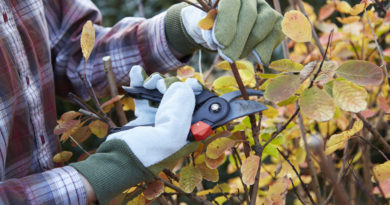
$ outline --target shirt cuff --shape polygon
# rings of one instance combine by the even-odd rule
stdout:
[[[77,171],[73,167],[65,166],[66,167],[52,169],[44,172],[40,174],[32,175],[21,179],[22,183],[29,186],[26,190],[28,199],[32,204],[56,204],[83,205],[87,204],[86,190]]]

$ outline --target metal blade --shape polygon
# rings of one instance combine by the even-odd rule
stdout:
[[[223,125],[233,120],[241,117],[259,112],[268,109],[265,105],[255,101],[250,101],[242,100],[238,99],[240,100],[235,100],[229,103],[230,105],[230,111],[226,118],[225,118],[214,125],[213,124],[213,128],[215,128]]]
[[[241,91],[237,90],[239,91],[235,91],[228,93],[225,94],[218,97],[224,98],[227,101],[229,102],[237,98],[242,96],[242,95]],[[249,96],[263,96],[263,91],[256,90],[252,89],[246,89],[247,92]]]

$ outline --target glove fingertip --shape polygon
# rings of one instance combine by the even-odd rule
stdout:
[[[143,86],[144,88],[149,89],[151,90],[156,89],[157,82],[161,79],[162,79],[164,78],[160,75],[162,74],[156,73],[154,73],[144,81]]]
[[[133,87],[142,87],[144,80],[148,77],[142,66],[138,65],[132,67],[129,74],[130,80],[130,86]]]

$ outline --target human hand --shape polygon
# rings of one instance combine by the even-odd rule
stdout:
[[[136,88],[139,87],[151,90],[157,89],[160,93],[164,94],[169,86],[175,82],[181,81],[177,77],[164,78],[160,73],[153,73],[149,77],[141,66],[133,66],[131,70],[129,75],[130,79],[130,87]],[[156,106],[152,106],[150,101],[145,99],[134,99],[135,107],[135,113],[136,119],[132,121],[124,126],[133,126],[131,127],[146,125],[151,125],[154,123],[157,110]],[[203,89],[202,85],[197,80],[193,78],[188,78],[185,82],[193,91],[195,95],[200,94]]]
[[[171,43],[173,48],[179,51],[183,52],[183,46],[193,48],[194,43],[210,50],[217,50],[220,55],[226,60],[230,62],[247,56],[252,53],[264,64],[268,64],[271,58],[272,52],[285,37],[281,30],[281,24],[282,16],[268,5],[265,0],[221,0],[218,5],[218,13],[212,30],[203,30],[198,27],[198,22],[207,15],[205,12],[193,6],[184,6],[181,4],[174,6],[168,11],[166,23],[166,31],[168,39]],[[169,29],[171,29],[170,20],[175,13],[180,15],[183,29],[187,33],[181,34],[176,34],[176,36],[180,35],[189,37],[187,45],[180,41],[180,45],[175,44],[175,41]],[[179,36],[177,39],[183,38]],[[188,45],[192,42],[192,46]],[[180,9],[180,12],[176,11]]]

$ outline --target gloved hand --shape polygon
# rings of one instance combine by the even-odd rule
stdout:
[[[168,10],[165,21],[167,39],[173,49],[184,54],[189,54],[201,46],[210,50],[218,50],[219,54],[226,60],[230,62],[248,56],[251,52],[264,64],[268,64],[271,58],[272,52],[283,39],[284,35],[281,30],[281,24],[282,16],[268,5],[265,0],[221,0],[218,5],[218,12],[215,23],[212,30],[201,30],[198,26],[198,22],[207,15],[200,9],[182,3],[173,6]]]
[[[181,82],[176,82],[170,85],[165,83],[170,81],[154,74],[146,81],[143,68],[138,66],[132,68],[131,79],[131,86],[141,86],[152,89],[157,88],[164,94],[161,102],[158,108],[154,108],[150,106],[148,101],[136,101],[136,111],[138,118],[133,122],[128,125],[139,126],[132,129],[115,133],[108,136],[106,141],[100,146],[96,152],[83,161],[69,164],[83,175],[92,186],[100,204],[106,204],[113,198],[124,190],[141,182],[150,180],[162,170],[182,157],[196,150],[200,146],[198,142],[189,143],[187,140],[191,124],[193,111],[195,106],[195,98],[194,89],[191,85],[190,81],[185,83]],[[149,117],[141,117],[145,113]],[[148,126],[145,124],[154,124],[154,126]]]
[[[180,81],[177,77],[165,78],[159,73],[153,73],[149,77],[141,66],[133,66],[130,72],[129,76],[131,80],[130,83],[130,87],[140,87],[151,90],[156,89],[160,91],[163,95],[172,83]],[[135,113],[136,119],[132,121],[124,126],[133,126],[150,125],[154,123],[157,107],[151,106],[151,102],[149,100],[141,99],[134,99],[135,107]],[[203,91],[203,87],[195,78],[190,78],[185,81],[185,84],[189,85],[192,89],[195,95],[199,94]]]

